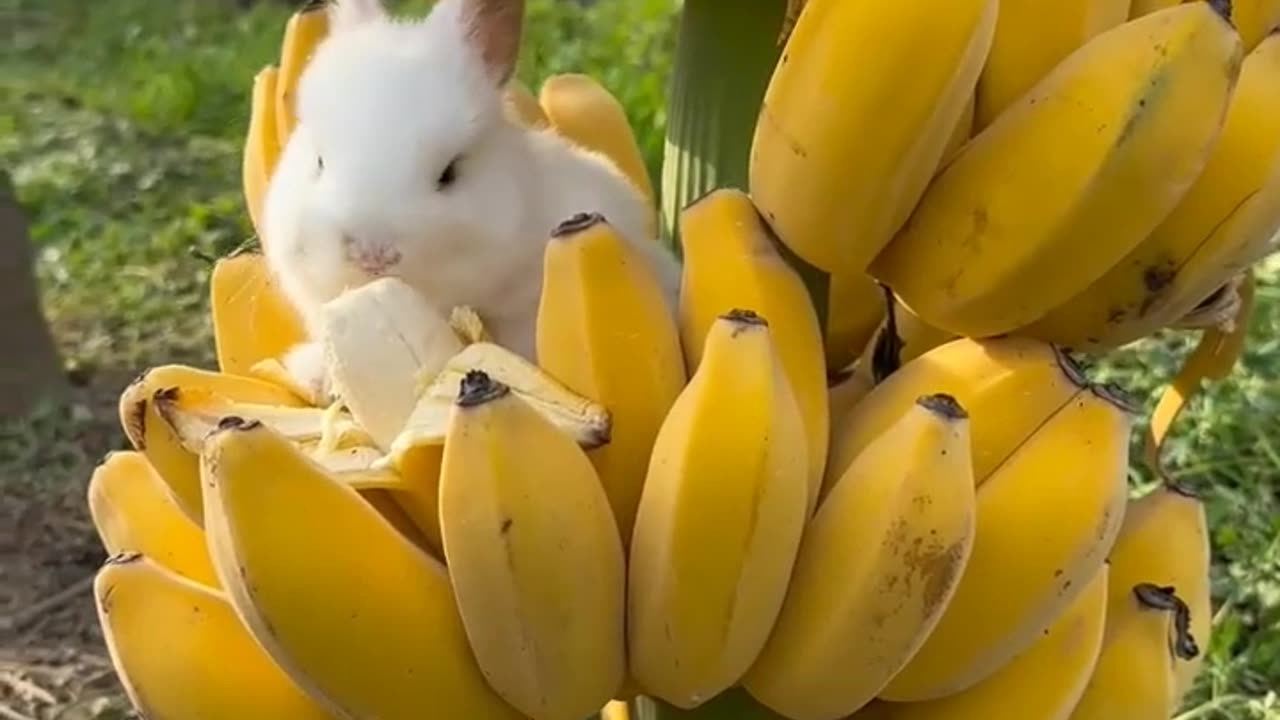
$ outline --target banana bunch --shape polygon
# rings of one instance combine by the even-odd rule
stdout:
[[[1159,473],[1159,445],[1198,379],[1225,374],[1240,352],[1252,297],[1250,266],[1270,251],[1280,220],[1280,43],[1278,3],[1068,1],[1051,9],[1013,0],[965,0],[936,4],[811,0],[794,4],[751,147],[749,188],[717,187],[681,208],[682,279],[674,308],[653,272],[600,214],[568,217],[546,237],[532,361],[494,342],[469,307],[436,307],[394,276],[353,287],[326,305],[321,338],[335,400],[323,401],[291,379],[280,360],[305,334],[258,252],[231,253],[212,266],[209,294],[218,368],[168,364],[149,368],[120,393],[119,417],[130,447],[106,457],[91,476],[87,502],[109,560],[98,573],[94,596],[114,667],[138,712],[156,718],[622,720],[634,715],[855,720],[1170,718],[1195,679],[1211,630],[1208,530],[1201,501],[1168,479],[1142,498],[1129,496],[1130,436],[1138,409],[1119,388],[1093,381],[1070,350],[1105,351],[1165,328],[1201,328],[1205,339],[1156,414],[1147,454]],[[506,96],[511,120],[563,135],[614,160],[658,204],[618,100],[588,75],[563,74],[532,90],[513,81]],[[292,94],[307,58],[328,30],[323,3],[311,2],[290,17],[279,62],[255,76],[243,188],[250,218],[293,123]]]

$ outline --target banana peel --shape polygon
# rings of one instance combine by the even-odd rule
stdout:
[[[571,391],[532,362],[498,344],[482,341],[469,344],[445,363],[444,367],[427,382],[407,423],[393,442],[385,464],[397,464],[406,453],[417,447],[443,444],[452,407],[459,394],[463,380],[469,372],[479,370],[506,386],[516,395],[530,404],[560,429],[568,433],[586,450],[606,445],[611,437],[612,418],[609,410],[599,403]]]

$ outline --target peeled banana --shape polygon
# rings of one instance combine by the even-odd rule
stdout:
[[[228,720],[232,718],[284,720],[337,720],[344,717],[305,693],[260,647],[241,622],[223,594],[176,573],[137,551],[112,556],[94,578],[94,599],[110,658],[135,709],[155,720]]]
[[[679,302],[679,325],[686,366],[692,373],[700,366],[706,335],[722,314],[736,308],[750,310],[767,319],[770,334],[790,387],[803,415],[808,446],[809,514],[815,509],[828,450],[829,432],[825,362],[822,333],[814,306],[801,278],[776,250],[772,239],[750,198],[740,190],[717,189],[688,205],[680,214],[680,231],[684,257]]]
[[[887,2],[880,0],[807,0],[794,24],[767,88],[753,138],[749,166],[749,193],[783,242],[806,263],[829,273],[861,273],[907,218],[934,173],[975,86],[994,34],[999,3],[995,0],[953,0],[943,3]]]
[[[625,547],[629,546],[635,514],[657,430],[687,380],[674,309],[670,307],[658,278],[645,261],[601,215],[588,215],[565,222],[553,233],[544,253],[543,284],[536,324],[536,347],[539,366],[571,390],[602,403],[610,412],[610,442],[588,453],[608,497]]]
[[[389,451],[413,412],[422,379],[434,377],[464,347],[448,320],[411,286],[396,277],[383,277],[343,293],[324,305],[322,313],[322,332],[334,390],[359,424],[384,451]]]
[[[625,557],[609,501],[589,460],[576,442],[506,387],[479,370],[465,376],[448,425],[440,480],[439,507],[444,553],[451,583],[469,643],[488,682],[508,703],[533,720],[581,718],[604,707],[621,684],[625,665]]]
[[[738,682],[763,647],[782,605],[806,518],[808,492],[805,428],[766,318],[735,308],[716,320],[707,333],[700,364],[666,416],[656,438],[636,518],[629,559],[628,616],[629,671],[644,692],[681,708],[694,708]]]
[[[933,327],[971,337],[996,336],[1030,324],[1089,285],[1145,238],[1176,205],[1200,173],[1219,134],[1242,59],[1241,41],[1215,3],[1189,2],[1133,20],[1093,36],[975,137],[932,183],[902,230],[871,263],[867,272],[893,289],[910,309]]]
[[[920,649],[878,696],[891,701],[933,700],[967,690],[987,678],[1032,646],[1083,590],[1103,564],[1122,522],[1127,494],[1128,444],[1133,412],[1103,388],[1095,387],[1076,395],[1063,410],[1042,422],[977,489],[977,523],[974,545],[957,588],[936,627]]]
[[[838,720],[860,708],[874,697],[919,648],[945,610],[963,572],[973,544],[975,520],[973,468],[969,453],[968,416],[954,398],[946,395],[922,395],[900,418],[855,458],[808,527],[780,615],[765,647],[742,681],[746,691],[765,705],[792,720]]]
[[[503,701],[487,683],[470,649],[445,568],[403,536],[355,491],[311,462],[295,445],[260,423],[229,416],[207,440],[201,461],[207,538],[215,568],[237,613],[269,656],[301,687],[346,717],[375,717],[390,720],[417,720],[426,715],[502,720],[518,720],[522,715]]]

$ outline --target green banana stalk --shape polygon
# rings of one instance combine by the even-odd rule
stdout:
[[[780,53],[788,17],[798,12],[799,0],[684,0],[668,97],[666,132],[661,182],[662,232],[666,241],[679,253],[677,218],[680,210],[693,200],[717,187],[747,188],[749,150],[761,101]]]

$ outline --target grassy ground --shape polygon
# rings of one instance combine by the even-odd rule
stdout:
[[[231,0],[12,0],[15,34],[0,50],[0,163],[12,173],[33,225],[45,308],[78,386],[68,403],[42,409],[26,421],[0,427],[0,527],[16,530],[0,536],[0,706],[36,718],[103,718],[124,716],[83,584],[102,557],[84,513],[83,490],[89,471],[105,451],[124,446],[114,415],[115,398],[126,381],[148,365],[177,361],[208,365],[213,361],[206,309],[206,260],[239,245],[249,234],[239,195],[239,155],[250,76],[273,58],[287,7],[269,2],[241,12]],[[1211,388],[1184,416],[1168,455],[1180,478],[1205,494],[1214,528],[1216,627],[1207,665],[1183,718],[1280,718],[1274,687],[1280,686],[1280,264],[1272,263],[1263,283],[1249,351],[1230,379]],[[655,178],[661,153],[662,99],[671,44],[670,0],[604,0],[587,11],[558,0],[530,2],[529,39],[519,75],[533,87],[550,71],[588,71],[620,95],[637,129]],[[1191,337],[1158,338],[1108,360],[1102,370],[1150,402],[1188,350]],[[1145,483],[1145,473],[1135,468],[1135,487]]]

